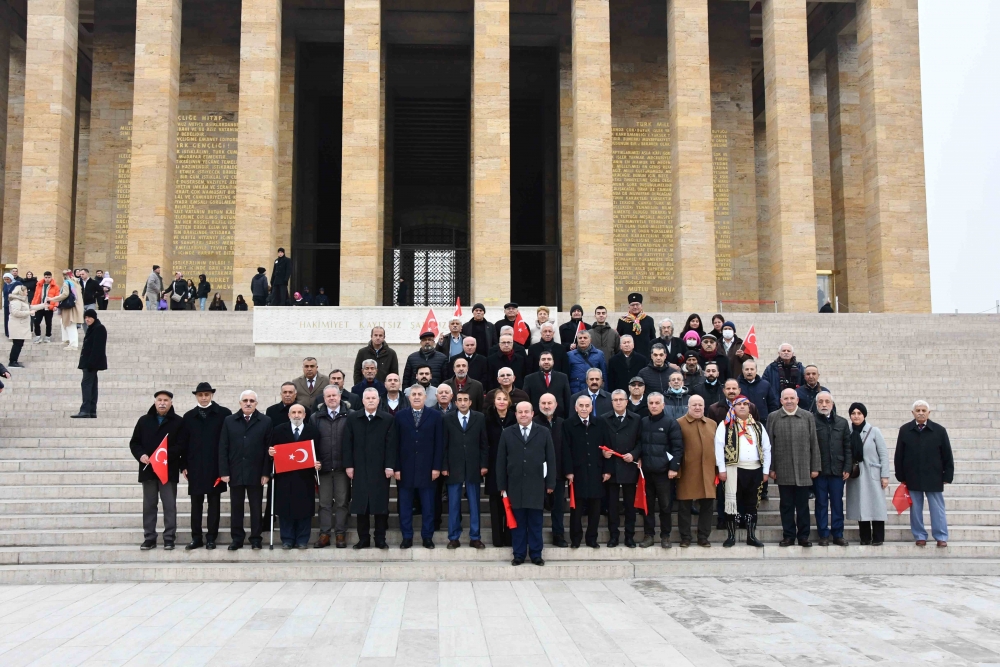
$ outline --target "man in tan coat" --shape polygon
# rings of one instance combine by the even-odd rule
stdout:
[[[688,412],[677,420],[681,430],[684,446],[676,488],[677,498],[679,502],[678,521],[681,547],[688,547],[691,542],[691,523],[692,505],[697,501],[699,510],[697,544],[703,547],[711,547],[709,540],[712,528],[712,506],[715,500],[716,491],[715,487],[716,461],[714,441],[716,430],[716,422],[704,416],[705,408],[704,397],[694,393],[688,401]]]
[[[298,402],[310,409],[318,403],[323,394],[324,388],[330,384],[327,377],[319,373],[317,360],[312,357],[306,357],[303,361],[303,375],[291,381],[295,388]]]

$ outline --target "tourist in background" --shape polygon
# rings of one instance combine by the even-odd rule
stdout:
[[[3,304],[4,316],[5,336],[9,337],[8,325],[10,312],[9,307],[9,295],[15,286],[21,284],[19,281],[15,282],[15,278],[13,274],[9,272],[3,274]]]
[[[506,514],[500,490],[497,485],[497,454],[502,432],[508,427],[516,423],[515,411],[511,407],[510,395],[502,389],[492,391],[492,401],[487,403],[486,416],[486,424],[489,452],[485,488],[489,498],[492,540],[495,547],[511,546],[510,534],[506,521]]]
[[[926,401],[918,400],[913,404],[912,411],[914,419],[900,427],[896,443],[894,467],[897,481],[907,485],[912,503],[910,510],[910,527],[917,546],[925,546],[927,538],[923,517],[925,497],[929,508],[933,535],[939,547],[947,547],[948,529],[943,493],[944,485],[952,483],[954,475],[954,459],[947,430],[941,425],[930,420],[930,406]]]
[[[851,428],[846,419],[837,414],[832,395],[827,391],[821,391],[816,397],[814,416],[821,459],[820,473],[814,482],[816,520],[820,546],[828,546],[831,536],[833,544],[840,546],[849,546],[844,537],[844,513],[843,508],[844,486],[852,470]]]
[[[536,310],[536,319],[535,326],[531,328],[531,333],[529,345],[535,344],[542,340],[541,331],[544,324],[550,324],[554,328],[556,324],[555,320],[551,318],[548,306],[539,306]]]
[[[181,272],[175,272],[173,280],[170,285],[163,293],[164,297],[169,298],[169,309],[172,311],[185,310],[185,299],[188,285]]]
[[[114,281],[109,271],[97,270],[97,279],[102,289],[102,293],[98,297],[98,310],[106,310],[107,308],[113,287]]]
[[[253,303],[255,307],[266,305],[269,291],[268,284],[268,279],[266,275],[266,269],[258,266],[256,275],[252,278],[250,288]]]
[[[219,293],[215,293],[211,303],[208,310],[211,311],[223,311],[227,310],[227,308]]]
[[[214,402],[215,389],[207,382],[200,382],[192,393],[196,397],[197,405],[183,416],[189,439],[182,472],[187,482],[191,505],[191,528],[192,540],[184,549],[191,550],[204,546],[210,550],[215,549],[220,523],[222,494],[227,490],[227,485],[220,480],[219,465],[219,441],[225,419],[233,414],[231,410]],[[202,531],[202,515],[206,498],[208,503],[207,518],[207,534]]]
[[[85,310],[92,308],[96,310],[99,296],[103,291],[97,280],[90,277],[89,270],[85,268],[80,268],[78,274],[81,287],[81,293],[83,297],[83,305]]]
[[[122,309],[128,311],[137,311],[143,309],[143,303],[141,298],[140,298],[138,290],[133,290],[132,294],[123,301]],[[40,320],[36,317],[36,337],[40,336],[38,331],[37,331]],[[49,317],[49,324],[51,321],[51,317]]]
[[[284,306],[289,305],[288,284],[291,277],[291,262],[289,258],[285,256],[285,252],[284,248],[279,248],[277,252],[277,257],[274,262],[271,274],[270,301],[268,305],[277,306]]]
[[[313,298],[308,286],[307,285],[303,287],[301,293],[302,299],[306,305],[313,306]]]
[[[234,307],[234,311],[239,312],[244,312],[248,311],[248,305],[244,299],[243,295],[237,295],[236,301]],[[221,308],[218,310],[226,310],[225,304],[220,301]]]
[[[411,305],[409,295],[409,286],[404,278],[400,277],[397,286],[397,300],[396,302],[398,306],[407,306]]]
[[[158,265],[153,265],[151,273],[147,278],[146,282],[142,291],[142,296],[145,298],[147,310],[154,311],[159,309],[159,302],[164,290],[163,281],[161,275],[161,267]]]
[[[642,308],[643,296],[639,293],[631,293],[628,297],[628,312],[619,319],[617,325],[617,331],[620,335],[629,334],[633,335],[634,351],[645,357],[649,356],[651,346],[656,335],[656,327],[651,317],[645,314]]]
[[[27,296],[29,305],[32,302],[37,284],[38,280],[34,275],[32,271],[27,271],[24,278],[22,280],[22,284],[27,288]]]
[[[295,292],[293,295],[293,299],[291,303],[292,306],[298,306],[302,307],[310,305],[302,296],[301,292]]]
[[[890,472],[890,462],[886,445],[880,429],[867,423],[867,408],[861,403],[856,402],[849,407],[849,415],[852,426],[851,441],[853,469],[858,473],[852,472],[846,484],[846,511],[848,520],[858,521],[861,545],[881,546],[884,542],[887,513],[885,491],[888,487]]]
[[[211,291],[211,283],[207,279],[206,274],[199,274],[199,281],[197,288],[196,296],[198,300],[200,310],[205,311],[208,298]]]
[[[330,306],[329,298],[325,291],[325,287],[319,287],[317,295],[313,298],[313,306]]]
[[[9,295],[10,320],[8,326],[9,337],[12,343],[8,366],[12,368],[24,368],[23,364],[18,361],[25,339],[31,338],[31,307],[28,302],[27,289],[22,283],[15,286]]]
[[[77,418],[97,418],[98,388],[98,372],[107,369],[107,358],[106,354],[107,336],[106,329],[97,317],[97,311],[92,308],[85,311],[84,317],[87,327],[81,352],[78,368],[84,372],[81,384],[82,394],[82,404],[78,414],[71,416]]]
[[[815,421],[812,415],[798,407],[798,398],[794,388],[786,388],[781,394],[781,408],[768,416],[766,429],[770,437],[772,456],[770,479],[778,484],[780,499],[780,511],[783,533],[779,547],[793,546],[797,538],[799,546],[811,548],[812,544],[809,539],[810,527],[809,493],[822,468]]]
[[[59,295],[52,299],[56,303],[60,313],[62,329],[62,337],[67,349],[78,349],[79,343],[77,324],[82,323],[84,311],[78,280],[74,278],[72,270],[66,268],[63,272],[63,281]]]
[[[590,329],[592,345],[597,349],[601,350],[604,355],[606,361],[618,353],[620,346],[620,334],[607,323],[608,311],[604,306],[598,306],[595,310],[595,321]]]
[[[199,288],[189,279],[187,281],[187,285],[184,296],[184,301],[185,310],[194,310]]]

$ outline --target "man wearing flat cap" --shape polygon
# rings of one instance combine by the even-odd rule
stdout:
[[[633,336],[634,352],[646,358],[650,358],[650,348],[653,340],[656,336],[656,327],[651,317],[644,313],[642,308],[643,294],[635,292],[628,295],[628,312],[619,319],[617,326],[617,332],[621,335],[629,334]]]
[[[139,463],[138,481],[143,485],[143,517],[144,541],[140,547],[143,551],[155,548],[157,544],[157,520],[158,500],[163,506],[164,528],[163,537],[165,550],[173,550],[176,537],[176,495],[179,471],[184,465],[188,440],[188,434],[183,419],[175,413],[172,404],[173,393],[165,390],[160,390],[154,393],[154,404],[136,423],[129,445],[132,454]],[[151,464],[151,458],[165,437],[167,441],[167,458],[168,478],[166,484],[161,481]]]
[[[220,519],[221,495],[227,490],[227,485],[220,480],[219,465],[219,441],[225,418],[232,414],[231,410],[214,402],[215,389],[207,382],[200,382],[193,393],[197,401],[196,407],[184,414],[183,419],[189,437],[185,465],[182,471],[188,483],[188,490],[191,501],[191,526],[192,540],[184,549],[191,550],[204,546],[210,550],[215,548],[219,531]],[[207,533],[203,542],[202,517],[206,496],[208,501]]]
[[[504,305],[504,318],[495,323],[495,332],[498,339],[501,334],[503,327],[507,326],[514,327],[517,318],[519,305],[514,302],[509,302]],[[530,340],[530,328],[525,320],[525,327],[528,328],[529,334],[528,340]]]
[[[416,373],[419,368],[426,365],[431,369],[431,384],[436,387],[446,378],[446,369],[449,357],[435,349],[435,337],[432,331],[425,331],[420,334],[420,348],[408,356],[403,373],[402,381],[403,387],[410,387],[416,380]]]

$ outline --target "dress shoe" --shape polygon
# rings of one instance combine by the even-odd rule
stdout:
[[[283,543],[282,545],[282,549],[285,550],[291,550],[294,546],[290,543]]]
[[[763,501],[767,501],[769,498],[768,492],[764,491],[761,496],[760,500]]]
[[[387,542],[383,540],[381,541],[376,541],[375,545],[377,549],[386,550],[389,548]]]
[[[69,417],[73,418],[91,418],[91,416],[89,413],[80,412]]]
[[[561,537],[553,537],[553,546],[560,548],[567,548],[569,545],[565,539],[566,538],[559,536]]]
[[[825,547],[829,546],[830,542],[829,538],[823,537],[821,537],[818,542],[819,546],[824,547]]]
[[[296,544],[296,549],[302,550],[309,549],[308,544],[298,544],[297,546]]]
[[[667,549],[671,548],[671,544],[669,536],[663,536],[665,537],[661,537],[661,548],[663,548]]]
[[[690,547],[690,540],[681,539],[679,545],[682,548],[686,548]]]
[[[923,547],[926,546],[926,540],[916,540],[915,544],[919,547]]]
[[[798,543],[800,547],[809,548],[813,546],[811,541],[807,540],[799,540]]]
[[[337,534],[335,537],[335,544],[337,549],[342,549],[347,547],[346,539],[346,535],[342,534]]]
[[[593,549],[598,549],[601,547],[600,546],[596,541],[591,543],[587,543],[587,546]]]
[[[157,543],[156,540],[145,540],[140,546],[140,550],[148,550],[156,548]]]
[[[188,551],[200,548],[204,546],[204,545],[201,539],[193,539],[184,549]]]
[[[215,541],[211,540],[207,540],[206,543],[205,548],[208,550],[213,550],[217,547]]]
[[[701,547],[710,548],[711,544],[708,540],[698,539],[697,544]]]
[[[469,546],[478,550],[481,550],[486,548],[485,544],[480,540],[470,540]]]
[[[252,550],[261,550],[262,548],[262,541],[258,539],[259,540],[251,540],[251,546]]]
[[[452,550],[456,549],[460,547],[460,544],[459,540],[449,540],[449,541],[447,545],[447,549]]]
[[[937,540],[937,547],[939,547],[943,548],[948,546],[947,541],[941,540]]]
[[[638,546],[641,548],[648,548],[653,546],[654,542],[654,538],[650,535],[646,535],[643,539]]]
[[[242,542],[233,542],[229,545],[228,550],[231,551],[235,551],[240,549],[244,546]]]
[[[866,546],[871,544],[871,541],[863,540],[859,543],[863,546]]]
[[[581,547],[580,543],[576,542],[577,543],[573,543],[570,545],[572,549],[577,549]]]
[[[609,548],[613,548],[618,546],[619,542],[618,538],[611,538],[607,543],[607,547]]]
[[[164,544],[164,550],[169,551],[170,551],[174,550],[175,546],[174,542],[170,541],[170,542],[165,541]]]
[[[879,541],[874,541],[870,544],[873,546],[882,546],[883,542]]]
[[[794,539],[789,539],[785,538],[787,539],[782,539],[779,543],[779,547],[788,547],[793,546],[795,542]]]
[[[432,539],[424,539],[422,542],[424,548],[429,549],[434,549],[435,545]]]
[[[8,363],[8,368],[23,368],[25,367],[22,363],[18,362],[12,362]]]
[[[540,557],[536,557],[538,558],[533,558],[531,562],[535,565],[538,566],[544,566],[545,564],[545,560]]]
[[[523,564],[525,559],[514,557],[511,562],[512,566],[518,566]]]
[[[413,543],[412,538],[403,538],[400,544],[400,549],[407,549],[412,547]]]
[[[624,545],[628,548],[636,548],[636,543],[633,537],[626,537],[624,541]]]
[[[313,547],[318,549],[320,548],[324,548],[330,545],[330,536],[327,534],[321,534],[316,542]]]
[[[832,543],[837,546],[843,547],[847,547],[849,544],[847,540],[842,537],[837,537],[832,539]]]
[[[360,540],[352,547],[354,550],[358,550],[370,548],[370,540]]]

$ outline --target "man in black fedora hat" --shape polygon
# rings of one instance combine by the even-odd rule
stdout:
[[[219,441],[224,419],[232,414],[231,410],[214,402],[215,389],[207,382],[200,382],[193,392],[197,401],[197,406],[183,415],[189,438],[183,473],[188,482],[188,489],[191,500],[191,526],[192,540],[184,549],[191,550],[204,546],[208,549],[214,549],[219,530],[221,497],[228,487],[219,477]],[[202,513],[206,495],[208,500],[208,528],[204,543],[202,537]]]
[[[628,312],[620,318],[617,324],[617,332],[621,335],[633,335],[634,352],[646,358],[650,358],[650,350],[653,339],[657,336],[654,320],[643,312],[643,297],[641,293],[636,292],[628,294]]]

